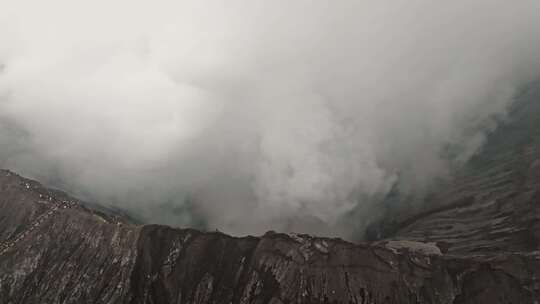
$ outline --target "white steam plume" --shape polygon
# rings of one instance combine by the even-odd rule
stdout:
[[[351,230],[339,221],[351,209],[363,210],[359,222],[368,222],[377,208],[375,197],[384,195],[400,175],[401,188],[414,192],[426,186],[432,178],[445,175],[452,161],[465,161],[481,146],[484,131],[497,115],[503,115],[517,87],[535,77],[540,69],[540,2],[533,0],[514,1],[492,0],[425,1],[419,0],[367,1],[280,0],[174,1],[146,1],[0,0],[0,165],[60,186],[67,190],[133,210],[152,221],[189,226],[198,217],[211,226],[235,233],[259,233],[268,229],[305,231],[350,237]],[[461,147],[452,160],[441,156],[449,145]],[[177,217],[158,211],[164,205],[180,209]]]

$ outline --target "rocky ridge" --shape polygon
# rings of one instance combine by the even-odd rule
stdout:
[[[380,242],[376,244],[355,244],[337,239],[270,232],[260,237],[235,238],[218,232],[206,233],[190,229],[177,229],[156,225],[135,225],[126,220],[86,208],[83,203],[61,192],[48,190],[38,183],[23,178],[9,171],[0,171],[0,241],[3,249],[0,255],[0,303],[456,303],[533,303],[540,298],[540,253],[534,251],[468,255],[442,253],[436,243],[396,240]]]

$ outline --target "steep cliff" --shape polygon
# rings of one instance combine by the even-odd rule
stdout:
[[[540,298],[540,254],[536,252],[502,252],[472,255],[442,254],[437,244],[405,241],[385,241],[378,244],[352,244],[339,239],[319,238],[306,235],[289,235],[270,232],[261,237],[234,238],[220,233],[205,233],[188,229],[174,229],[159,225],[137,226],[124,219],[88,209],[80,202],[60,192],[50,190],[8,171],[0,171],[0,184],[0,303],[531,303]]]

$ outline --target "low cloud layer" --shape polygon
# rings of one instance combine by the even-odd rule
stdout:
[[[179,225],[203,225],[233,233],[260,233],[268,229],[303,231],[351,237],[352,229],[340,220],[352,210],[360,210],[358,222],[368,224],[374,217],[381,199],[397,182],[402,191],[422,191],[434,178],[445,176],[452,164],[464,162],[480,148],[486,134],[504,114],[519,86],[535,79],[540,71],[540,1],[475,0],[438,2],[417,0],[369,1],[245,0],[217,1],[52,1],[0,0],[0,165],[88,198],[130,210],[148,221]]]

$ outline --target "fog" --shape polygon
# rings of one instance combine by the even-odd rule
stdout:
[[[402,192],[422,193],[435,179],[442,178],[480,150],[486,134],[502,120],[519,87],[537,78],[540,67],[540,2],[533,0],[514,1],[488,0],[429,1],[413,0],[373,1],[272,0],[182,1],[59,1],[0,0],[0,165],[92,201],[124,209],[148,222],[216,229],[236,234],[257,234],[269,230],[307,232],[351,238],[355,231],[342,219],[354,209],[358,228],[366,226],[380,215],[381,199],[394,186]]]

